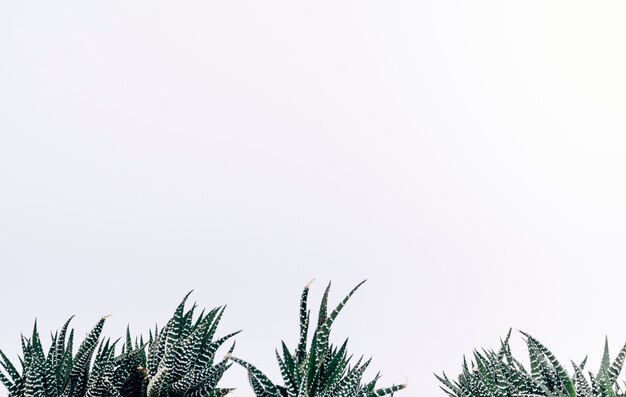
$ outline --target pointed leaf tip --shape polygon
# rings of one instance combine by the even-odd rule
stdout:
[[[310,285],[315,281],[315,277],[314,279],[312,279],[305,285],[305,289],[309,289]]]

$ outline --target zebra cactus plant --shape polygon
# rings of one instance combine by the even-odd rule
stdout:
[[[229,388],[217,388],[217,384],[224,373],[231,365],[226,359],[214,363],[215,353],[226,341],[241,331],[234,332],[214,340],[218,324],[223,314],[225,307],[219,307],[211,310],[207,313],[203,310],[194,322],[193,318],[196,305],[192,306],[190,310],[185,311],[184,306],[189,295],[188,293],[176,309],[174,315],[162,329],[155,328],[154,333],[150,333],[146,351],[145,361],[141,365],[139,370],[144,376],[141,393],[136,396],[159,397],[206,397],[223,396],[235,389]],[[234,343],[228,352],[232,354]]]
[[[53,335],[50,349],[45,354],[36,324],[31,339],[22,337],[21,373],[2,351],[0,351],[0,380],[9,391],[9,397],[208,397],[223,396],[234,389],[216,387],[224,372],[232,365],[225,359],[214,364],[215,352],[238,331],[214,340],[218,324],[224,312],[224,307],[215,308],[207,313],[203,310],[194,321],[193,316],[196,305],[186,312],[184,306],[189,293],[175,310],[173,316],[162,329],[151,331],[146,344],[141,336],[133,343],[128,328],[126,334],[126,340],[119,356],[115,354],[116,343],[107,339],[99,342],[106,316],[100,320],[81,344],[77,352],[73,354],[74,331],[67,333],[71,318],[65,323],[60,332]],[[233,343],[229,353],[235,348]]]
[[[449,379],[444,372],[442,376],[435,375],[441,383],[441,388],[451,397],[516,397],[520,396],[549,397],[624,397],[625,393],[618,383],[617,379],[623,367],[626,356],[626,344],[620,351],[614,361],[610,361],[608,341],[605,341],[604,353],[600,367],[596,374],[590,371],[583,373],[587,357],[579,365],[572,361],[573,375],[569,375],[565,368],[543,344],[529,334],[523,332],[530,359],[530,372],[511,354],[509,343],[511,332],[510,330],[497,352],[492,350],[474,351],[474,357],[469,367],[464,357],[462,372],[455,381]]]
[[[379,375],[369,382],[362,383],[363,374],[372,359],[365,361],[361,357],[354,366],[350,366],[350,358],[346,352],[347,340],[338,348],[329,343],[329,336],[332,325],[340,312],[352,295],[365,281],[356,286],[329,315],[327,311],[330,282],[326,289],[321,302],[317,325],[309,348],[307,348],[307,340],[310,318],[310,312],[307,307],[307,301],[310,283],[306,285],[301,295],[300,308],[300,336],[298,345],[293,353],[282,342],[282,357],[277,350],[276,354],[284,385],[276,385],[264,374],[254,366],[246,361],[230,355],[228,357],[247,369],[250,383],[257,397],[371,397],[388,395],[402,389],[407,385],[396,385],[385,388],[375,388]]]
[[[330,283],[326,289],[320,306],[317,326],[308,347],[310,312],[307,307],[309,284],[303,291],[300,304],[300,339],[295,352],[291,353],[283,342],[281,355],[276,353],[285,385],[274,385],[263,373],[247,362],[232,356],[234,342],[222,360],[215,360],[216,351],[239,331],[216,338],[217,328],[226,307],[219,307],[202,312],[194,319],[196,304],[186,311],[187,294],[164,327],[151,330],[146,343],[141,335],[133,341],[128,327],[120,354],[116,356],[116,346],[118,342],[100,338],[107,315],[100,319],[74,353],[74,330],[68,330],[71,318],[63,325],[60,332],[53,333],[51,346],[45,351],[42,345],[36,323],[31,338],[22,337],[21,371],[0,350],[0,382],[9,390],[9,397],[222,397],[235,389],[218,387],[218,383],[234,361],[247,368],[251,384],[258,397],[367,397],[384,396],[402,389],[407,385],[396,385],[386,388],[375,388],[379,375],[370,381],[362,384],[363,373],[371,361],[360,359],[351,367],[346,341],[338,348],[329,343],[330,329],[341,310],[363,282],[353,289],[330,314],[327,307]],[[607,371],[607,380],[613,372]]]
[[[60,331],[52,335],[52,342],[47,354],[43,349],[36,322],[31,338],[22,337],[22,356],[20,360],[22,367],[21,374],[2,351],[0,363],[4,372],[0,371],[0,380],[8,389],[10,397],[90,397],[121,396],[120,391],[137,365],[138,351],[131,349],[124,352],[118,357],[114,357],[115,345],[107,339],[99,343],[100,335],[107,317],[102,317],[79,347],[77,353],[73,355],[74,330],[72,328],[67,339],[66,337],[71,318],[65,323]],[[92,357],[95,352],[95,358],[92,365]]]

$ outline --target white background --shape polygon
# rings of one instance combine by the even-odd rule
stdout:
[[[199,2],[121,1],[2,1],[0,9],[0,347],[14,356],[21,332],[28,333],[36,316],[42,330],[55,329],[72,313],[80,336],[103,314],[112,313],[105,332],[116,337],[129,322],[135,332],[144,332],[156,321],[162,324],[188,289],[201,306],[229,305],[221,331],[243,329],[236,352],[279,380],[273,350],[283,338],[292,346],[297,337],[297,307],[300,291],[309,279],[316,278],[311,299],[316,305],[327,280],[334,280],[333,303],[364,277],[370,279],[340,316],[333,334],[336,343],[349,335],[351,352],[375,356],[371,368],[383,370],[383,384],[410,380],[410,389],[401,395],[442,395],[432,372],[459,373],[462,356],[478,346],[495,347],[510,326],[528,331],[552,348],[562,361],[581,360],[587,352],[598,363],[605,333],[614,351],[626,340],[624,263],[626,258],[625,116],[626,102],[626,5],[617,1],[421,1],[257,1]],[[238,387],[237,395],[252,396],[242,368],[233,368],[222,384]],[[521,338],[514,336],[519,356],[525,355]]]

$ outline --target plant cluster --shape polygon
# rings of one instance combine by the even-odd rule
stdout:
[[[329,315],[327,309],[330,282],[324,293],[319,310],[316,328],[311,340],[311,345],[307,348],[310,313],[307,307],[309,284],[305,287],[301,295],[300,312],[300,336],[298,344],[293,354],[282,341],[282,356],[276,349],[276,356],[284,384],[277,385],[253,365],[231,355],[231,359],[248,369],[250,383],[257,397],[367,397],[384,396],[402,389],[407,385],[396,385],[385,388],[375,388],[379,375],[369,382],[362,383],[362,377],[371,360],[363,361],[363,356],[351,367],[347,350],[347,339],[339,348],[329,343],[329,338],[331,327],[339,313],[353,294],[364,282],[360,282]]]
[[[457,380],[451,380],[444,372],[441,376],[435,375],[441,383],[441,388],[451,397],[625,397],[625,390],[618,382],[618,377],[623,367],[626,356],[626,344],[619,352],[615,359],[611,361],[609,353],[608,340],[605,341],[604,352],[600,367],[596,373],[585,369],[587,358],[578,363],[571,361],[572,374],[568,373],[564,365],[557,360],[553,353],[540,342],[529,334],[522,332],[527,346],[530,365],[529,370],[512,355],[509,343],[511,332],[510,330],[497,352],[492,350],[474,351],[472,360],[468,366],[467,359],[463,360],[462,371]]]
[[[107,316],[101,318],[74,352],[74,330],[69,329],[71,318],[65,322],[60,331],[52,334],[50,348],[43,348],[36,322],[30,337],[21,336],[22,352],[17,366],[0,350],[0,381],[7,389],[10,397],[222,397],[235,389],[218,386],[219,381],[234,361],[246,368],[252,388],[258,397],[370,397],[390,395],[406,386],[396,385],[386,388],[376,388],[377,376],[369,382],[362,382],[363,373],[371,360],[359,359],[353,366],[346,350],[346,341],[339,347],[332,345],[329,340],[331,326],[351,296],[363,283],[359,283],[331,313],[327,309],[330,283],[326,289],[320,306],[317,325],[308,348],[308,335],[310,312],[307,307],[309,284],[303,291],[300,304],[300,338],[297,348],[292,353],[283,342],[281,356],[277,351],[277,359],[285,385],[276,385],[257,368],[245,361],[232,355],[235,345],[231,345],[223,359],[216,359],[217,350],[240,331],[217,337],[217,328],[225,308],[221,307],[195,314],[196,304],[187,310],[185,304],[189,295],[185,296],[165,326],[150,331],[147,338],[140,335],[134,338],[127,327],[126,336],[115,341],[101,336]]]

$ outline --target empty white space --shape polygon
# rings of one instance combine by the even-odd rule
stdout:
[[[510,326],[528,331],[554,350],[563,363],[589,355],[597,363],[606,333],[614,350],[625,341],[626,141],[626,6],[620,1],[421,1],[2,1],[0,9],[0,347],[13,356],[18,350],[20,332],[28,333],[36,316],[42,330],[55,329],[72,313],[80,336],[103,314],[113,313],[104,332],[115,337],[130,323],[134,332],[145,332],[156,321],[163,324],[188,289],[200,306],[228,305],[221,333],[241,328],[236,354],[253,362],[278,381],[274,350],[283,338],[292,346],[297,337],[297,308],[300,291],[308,280],[316,277],[311,298],[316,305],[327,280],[333,280],[332,298],[335,303],[362,278],[370,279],[342,312],[332,336],[337,344],[349,335],[351,352],[374,357],[372,368],[383,370],[383,384],[411,381],[406,395],[442,396],[432,372],[459,373],[462,356],[478,346],[495,348]],[[243,369],[234,367],[222,382],[238,388],[237,395],[252,396]],[[514,336],[518,354],[525,355],[518,335]]]

